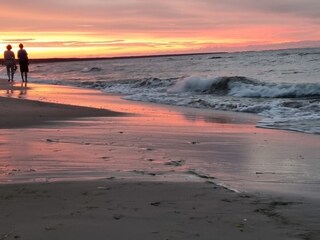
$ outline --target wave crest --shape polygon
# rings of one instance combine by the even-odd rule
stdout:
[[[207,78],[194,76],[181,79],[168,91],[175,92],[201,92],[216,95],[227,95],[237,97],[260,98],[314,98],[320,97],[320,83],[302,83],[298,84],[280,83],[268,83],[256,80],[251,78],[240,76],[209,77]]]
[[[313,98],[320,97],[320,84],[314,83],[287,84],[269,84],[265,83],[255,84],[246,83],[242,84],[234,84],[228,94],[229,95],[237,97],[265,98]]]
[[[81,72],[85,73],[90,72],[97,72],[102,70],[102,68],[96,67],[86,67],[82,69]]]

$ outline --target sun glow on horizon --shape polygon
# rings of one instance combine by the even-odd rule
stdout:
[[[145,36],[129,36],[123,40],[118,40],[114,37],[112,38],[108,38],[89,32],[42,32],[34,32],[22,34],[16,33],[7,33],[2,36],[2,40],[0,44],[0,48],[5,49],[6,44],[11,44],[13,47],[13,51],[17,51],[19,43],[23,43],[28,51],[30,58],[54,58],[61,57],[65,58],[72,57],[108,57],[127,56],[138,55],[161,54],[177,52],[177,53],[197,51],[211,44],[218,44],[222,43],[229,44],[238,43],[239,39],[236,41],[232,39],[225,39],[217,40],[202,38],[174,38],[176,37],[157,38]],[[245,42],[246,39],[240,40],[240,42]]]
[[[176,36],[154,37],[141,34],[139,35],[130,34],[122,39],[115,38],[117,36],[104,37],[104,35],[96,34],[92,32],[47,32],[11,33],[8,32],[2,35],[2,40],[0,43],[0,48],[5,50],[6,44],[12,44],[14,52],[17,52],[19,43],[23,43],[31,58],[59,58],[82,57],[108,57],[135,56],[159,54],[190,53],[228,50],[234,48],[235,50],[248,45],[257,43],[259,41],[246,38],[214,38],[207,34],[207,37],[194,37]],[[283,43],[280,41],[275,41],[271,43]]]

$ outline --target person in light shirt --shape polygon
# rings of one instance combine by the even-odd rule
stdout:
[[[6,48],[8,50],[4,51],[4,63],[6,67],[7,71],[8,78],[8,82],[13,82],[14,74],[16,69],[15,59],[15,55],[13,51],[11,51],[12,47],[9,43]]]

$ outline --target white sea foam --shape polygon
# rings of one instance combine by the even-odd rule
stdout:
[[[257,80],[239,76],[221,77],[201,77],[193,76],[182,79],[176,83],[173,87],[168,90],[168,92],[182,92],[186,91],[195,92],[210,92],[214,94],[220,93],[223,91],[228,95],[238,97],[267,98],[288,98],[311,97],[316,97],[320,96],[320,83],[308,83],[294,84],[270,83],[260,82]]]
[[[201,91],[205,91],[209,90],[213,83],[214,83],[218,80],[217,79],[216,77],[211,77],[207,78],[195,76],[190,76],[192,77],[189,77],[181,79],[175,83],[172,87],[168,89],[168,92],[175,93],[179,92],[194,91],[194,92]]]
[[[261,85],[245,84],[240,84],[235,83],[231,87],[229,94],[230,95],[238,97],[248,97],[271,98],[292,98],[311,97],[320,96],[320,84],[315,83],[295,84],[265,84]]]

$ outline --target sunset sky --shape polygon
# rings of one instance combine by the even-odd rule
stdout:
[[[18,45],[21,41],[29,53],[30,58],[64,57],[103,57],[202,52],[252,50],[276,48],[320,46],[320,0],[314,0],[150,0],[24,0],[6,1],[0,0],[1,4],[0,13],[0,46],[4,51],[7,44],[12,44],[14,52],[18,50]]]

